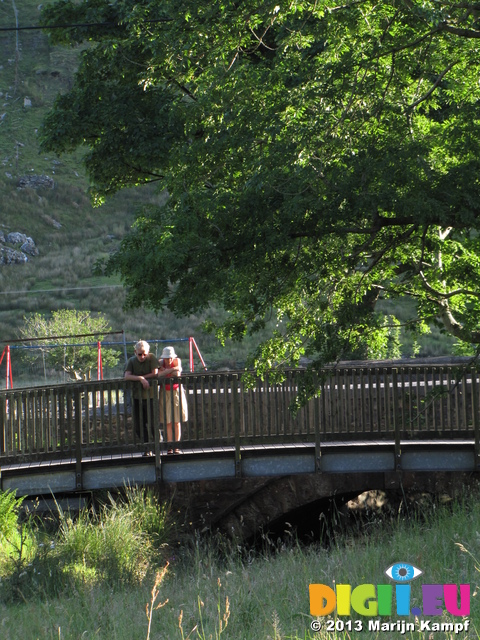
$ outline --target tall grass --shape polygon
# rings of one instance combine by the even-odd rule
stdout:
[[[162,547],[163,530],[153,513],[149,496],[133,489],[133,499],[127,496],[117,507],[109,502],[88,517],[79,518],[75,523],[61,517],[59,530],[43,542],[49,560],[41,569],[50,568],[58,579],[68,570],[69,579],[56,589],[53,580],[43,582],[43,588],[23,593],[24,597],[6,600],[11,579],[2,567],[0,617],[2,640],[80,638],[131,640],[150,638],[264,640],[323,640],[429,638],[424,633],[376,632],[313,632],[310,628],[308,585],[312,583],[360,585],[386,583],[384,572],[391,563],[403,561],[415,564],[425,574],[412,584],[412,607],[421,604],[421,584],[466,583],[471,585],[470,631],[454,635],[447,632],[435,632],[434,640],[480,637],[480,607],[478,601],[480,546],[480,497],[471,495],[445,505],[435,502],[417,517],[400,517],[387,521],[377,517],[362,533],[338,535],[330,549],[318,545],[302,546],[292,538],[292,544],[277,543],[274,552],[269,544],[262,553],[250,552],[220,538],[207,540],[199,536],[181,545]],[[41,568],[30,560],[29,576],[30,582]],[[115,522],[131,518],[140,521],[137,526]],[[436,621],[459,620],[445,613]],[[128,557],[137,558],[138,570],[134,569]],[[141,538],[146,544],[144,551],[137,543]],[[150,514],[145,520],[142,514],[144,510]],[[355,613],[351,619],[363,619]],[[113,540],[116,534],[123,543]],[[55,574],[55,561],[60,567]]]
[[[140,585],[148,574],[163,562],[168,535],[168,507],[158,502],[152,492],[135,488],[127,487],[123,495],[114,499],[109,494],[104,502],[81,509],[79,513],[64,512],[59,505],[56,513],[51,515],[56,523],[54,529],[44,526],[50,519],[45,520],[33,515],[23,522],[19,517],[17,526],[12,528],[13,508],[9,513],[9,519],[4,518],[10,534],[2,536],[0,567],[0,597],[6,601],[25,601],[36,598],[60,597],[67,593],[93,589],[97,584],[117,589],[126,585]],[[0,507],[9,497],[13,494],[0,494]],[[18,538],[24,538],[23,549],[19,546]],[[16,504],[17,517],[20,506],[20,499]]]

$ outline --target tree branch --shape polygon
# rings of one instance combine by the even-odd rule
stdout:
[[[477,31],[469,29],[463,29],[456,27],[454,27],[445,22],[440,23],[438,30],[441,31],[445,31],[454,35],[465,38],[480,38],[480,31]]]
[[[454,3],[449,5],[451,10],[460,9],[465,9],[473,11],[479,11],[480,13],[480,4],[478,3],[464,2],[456,2]]]
[[[462,288],[458,289],[448,292],[441,292],[432,287],[428,282],[423,272],[420,269],[419,275],[423,283],[424,289],[437,298],[435,299],[442,300],[447,300],[457,295],[468,295],[474,297],[480,298],[480,292],[478,292]]]
[[[459,61],[454,61],[446,67],[443,72],[439,75],[437,79],[429,91],[407,107],[410,110],[414,109],[417,106],[422,102],[426,100],[434,91],[438,86],[448,71],[452,69]]]
[[[155,172],[142,169],[130,163],[126,162],[124,158],[122,158],[122,162],[124,166],[125,166],[129,169],[134,171],[140,175],[148,176],[152,176],[154,178],[150,182],[162,180],[165,176],[161,174],[156,174]]]
[[[384,51],[378,53],[375,57],[383,57],[392,55],[396,53],[410,48],[414,48],[421,43],[426,39],[439,32],[442,29],[438,26],[437,26],[415,40]]]
[[[184,93],[193,100],[197,102],[197,99],[193,93],[186,87],[177,80],[171,77],[166,80],[176,86]]]
[[[433,300],[439,308],[439,312],[438,316],[449,333],[463,341],[476,344],[480,343],[480,332],[478,331],[471,332],[465,329],[464,326],[455,319],[446,300]]]

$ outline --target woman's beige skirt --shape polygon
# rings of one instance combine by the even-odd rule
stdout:
[[[180,388],[169,390],[159,389],[160,398],[159,405],[160,422],[165,424],[182,422],[186,422],[188,419],[188,411],[186,395],[182,385]],[[174,418],[172,421],[172,393],[173,395],[173,402]],[[180,410],[180,394],[181,396],[181,413]]]

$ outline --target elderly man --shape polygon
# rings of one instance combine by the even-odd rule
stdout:
[[[149,412],[153,419],[154,412],[153,409],[153,391],[148,380],[158,377],[158,363],[157,359],[154,355],[149,353],[150,349],[149,344],[143,340],[139,340],[135,346],[135,355],[128,360],[125,368],[124,379],[140,382],[142,387],[140,394],[134,393],[133,402],[133,414],[135,430],[139,439],[146,443],[149,441],[148,425],[148,418]],[[153,455],[150,451],[143,455]]]

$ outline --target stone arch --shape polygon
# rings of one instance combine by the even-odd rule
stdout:
[[[232,539],[240,541],[251,540],[263,530],[268,529],[269,524],[304,506],[329,498],[343,497],[345,502],[352,497],[371,490],[422,491],[437,494],[444,493],[450,495],[473,483],[478,484],[478,474],[451,472],[403,472],[395,473],[369,472],[367,473],[335,474],[318,473],[250,478],[240,478],[163,484],[159,489],[164,498],[171,500],[173,509],[184,514],[186,528],[193,528],[202,532],[218,531]]]
[[[384,488],[383,477],[373,477],[369,474],[331,475],[318,474],[305,474],[271,478],[260,487],[245,496],[244,500],[232,506],[229,511],[221,513],[212,523],[215,528],[232,538],[246,540],[251,539],[261,531],[267,529],[271,523],[286,518],[289,514],[314,503],[318,503],[324,499],[343,496],[345,501],[367,490]]]

